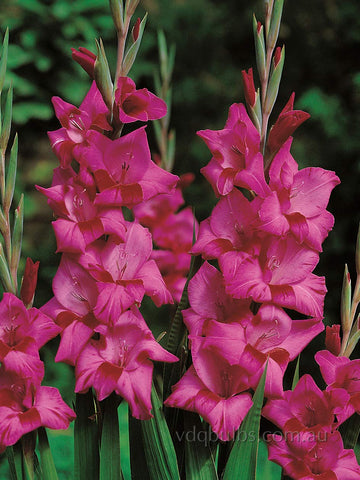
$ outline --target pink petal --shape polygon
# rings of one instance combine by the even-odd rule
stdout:
[[[42,426],[54,429],[67,429],[71,421],[75,419],[76,415],[74,411],[63,401],[59,392],[56,388],[42,386],[37,389],[34,404],[34,409],[36,409],[40,417]]]

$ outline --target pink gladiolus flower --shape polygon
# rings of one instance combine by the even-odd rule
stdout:
[[[90,77],[90,78],[94,79],[94,71],[95,63],[97,56],[93,53],[87,49],[83,47],[79,47],[78,50],[71,48],[72,53],[72,57],[86,72]]]
[[[203,335],[202,330],[205,321],[210,319],[225,323],[230,323],[235,322],[240,323],[253,316],[250,310],[250,300],[243,300],[235,299],[226,293],[224,282],[221,272],[207,262],[205,262],[191,280],[188,286],[188,293],[190,308],[182,311],[184,321],[191,335]]]
[[[114,141],[95,131],[89,132],[87,139],[91,146],[82,149],[81,161],[88,166],[93,173],[100,192],[94,202],[100,205],[126,206],[131,207],[160,193],[170,193],[178,181],[178,177],[160,168],[152,162],[146,134],[144,128],[140,128]]]
[[[15,372],[24,377],[31,377],[34,383],[40,383],[43,376],[44,370],[43,364],[40,360],[38,350],[48,341],[60,332],[60,328],[48,317],[36,308],[26,309],[22,301],[10,293],[4,293],[2,301],[0,303],[0,360],[4,368],[8,371]]]
[[[58,390],[52,387],[40,386],[36,387],[29,381],[0,369],[0,451],[4,451],[7,446],[13,445],[24,435],[42,426],[54,429],[67,429],[70,423],[76,416],[73,410],[64,403]]]
[[[53,103],[56,115],[63,127],[55,131],[47,132],[51,142],[51,147],[60,160],[61,166],[64,168],[68,167],[74,158],[78,159],[79,152],[78,147],[86,142],[87,134],[89,130],[96,130],[100,132],[104,130],[108,131],[112,129],[107,119],[109,112],[94,81],[90,89],[79,108],[76,107],[64,101],[58,97],[53,97],[52,101]]]
[[[95,318],[93,311],[97,302],[98,294],[98,289],[96,281],[89,274],[89,273],[70,257],[63,255],[57,272],[53,281],[53,289],[55,297],[42,307],[42,311],[54,319],[61,329],[61,340],[56,357],[56,361],[62,361],[74,365],[79,354],[82,349],[94,333],[94,328],[98,325],[99,320]]]
[[[175,190],[170,194],[160,194],[134,207],[133,211],[136,219],[144,226],[148,227],[152,234],[154,243],[159,249],[154,250],[151,256],[156,262],[164,279],[166,285],[175,301],[179,302],[186,282],[186,278],[189,271],[191,257],[189,251],[192,245],[194,226],[196,234],[199,227],[190,207],[184,209],[177,213],[175,213],[184,202],[181,190],[193,181],[193,174],[186,174],[181,176],[178,184]]]
[[[339,357],[335,356],[327,350],[324,350],[316,353],[315,358],[316,362],[318,363],[323,377],[328,386],[327,389],[330,393],[347,392],[350,397],[347,406],[343,411],[340,418],[341,422],[353,414],[355,411],[360,413],[360,359],[350,360],[349,358],[341,356]]]
[[[304,448],[300,451],[279,435],[268,435],[269,459],[283,467],[285,474],[295,480],[357,480],[360,476],[360,468],[358,464],[353,450],[344,449],[342,439],[339,432],[332,432],[326,430],[314,435],[309,449]]]
[[[37,186],[37,189],[47,197],[49,204],[58,218],[53,224],[58,247],[57,251],[75,253],[84,252],[87,245],[91,243],[105,234],[112,234],[117,235],[120,239],[124,238],[126,227],[121,209],[98,205],[94,203],[96,195],[96,187],[95,182],[92,176],[86,169],[81,167],[78,175],[70,168],[61,170],[67,171],[67,179],[60,184],[53,182],[53,186],[47,189]]]
[[[33,301],[37,282],[37,278],[39,265],[40,261],[34,262],[28,257],[26,261],[25,269],[21,287],[20,296],[25,306],[31,306]]]
[[[87,252],[79,257],[79,261],[90,273],[97,282],[99,294],[94,312],[96,317],[106,322],[110,320],[115,321],[118,316],[132,305],[141,303],[144,294],[149,295],[157,306],[167,303],[172,303],[172,298],[165,285],[155,261],[150,259],[152,251],[152,241],[150,232],[140,225],[134,223],[129,224],[124,242],[120,243],[118,239],[111,237],[106,242],[98,241],[88,247]]]
[[[311,376],[307,374],[301,377],[294,390],[284,392],[284,398],[280,399],[274,399],[267,402],[262,412],[263,416],[271,421],[284,431],[306,431],[311,432],[323,427],[333,427],[338,425],[336,421],[336,416],[342,412],[348,401],[349,395],[344,391],[339,390],[334,393],[320,391]]]
[[[213,431],[218,435],[221,440],[226,441],[232,439],[252,405],[251,397],[249,393],[243,392],[244,388],[238,378],[242,373],[240,367],[230,364],[218,353],[214,353],[213,360],[208,368],[208,375],[204,381],[198,376],[194,366],[191,366],[177,384],[172,387],[172,394],[165,400],[164,404],[170,407],[181,408],[185,410],[196,412],[204,418],[211,426]]]
[[[275,157],[269,171],[270,180],[269,185],[272,191],[263,201],[259,209],[260,222],[258,228],[273,235],[282,236],[291,231],[299,243],[303,243],[318,251],[322,250],[321,244],[333,226],[334,220],[332,215],[326,209],[332,189],[341,182],[334,172],[312,167],[298,171],[298,165],[290,154],[291,138],[281,149]]]
[[[128,402],[134,417],[145,420],[151,418],[151,401],[150,397],[152,380],[153,364],[151,360],[167,362],[174,362],[179,359],[163,349],[155,340],[138,310],[135,307],[121,314],[113,325],[109,326],[102,325],[97,327],[96,331],[101,335],[99,340],[91,340],[82,351],[78,359],[76,367],[76,383],[75,392],[85,393],[90,387],[94,388],[100,401],[107,397],[114,391]]]
[[[190,265],[191,257],[188,253],[182,252],[177,253],[169,250],[153,250],[150,258],[155,261],[160,271],[166,286],[175,302],[179,303],[186,283],[186,277],[189,271]]]
[[[309,113],[293,109],[294,105],[295,93],[292,93],[289,100],[280,114],[274,125],[271,127],[267,143],[267,151],[271,154],[275,154],[300,125],[310,117]]]
[[[164,249],[168,249],[174,252],[187,252],[191,249],[193,236],[194,224],[195,222],[195,233],[197,230],[197,223],[194,217],[191,207],[188,207],[175,214],[175,213],[168,216],[165,221],[154,226],[151,231],[153,240],[157,246]]]
[[[139,120],[144,122],[161,118],[166,115],[167,110],[166,103],[161,99],[150,92],[145,88],[136,91],[136,86],[132,79],[128,77],[119,77],[116,90],[115,91],[115,102],[118,108],[119,119],[123,123],[130,123]]]
[[[255,237],[256,232],[254,227],[256,223],[257,213],[253,202],[249,202],[239,190],[235,189],[227,195],[221,198],[215,207],[210,217],[201,222],[197,240],[191,249],[191,253],[196,254],[202,254],[203,258],[208,259],[218,258],[224,253],[229,251],[238,250],[244,251],[250,253],[257,253],[259,249],[259,237]]]
[[[250,298],[259,303],[269,302],[293,309],[301,313],[318,318],[323,316],[323,303],[326,290],[324,277],[319,277],[311,273],[318,261],[318,254],[314,251],[303,247],[290,237],[275,239],[270,237],[262,242],[261,249],[258,257],[240,252],[227,252],[220,257],[219,264],[224,275],[227,293],[237,298]]]
[[[213,157],[208,165],[200,170],[211,184],[217,196],[222,195],[226,195],[232,191],[235,185],[241,187],[252,190],[260,196],[265,196],[269,190],[264,178],[263,165],[263,158],[260,152],[260,136],[258,132],[249,117],[243,104],[233,104],[229,110],[229,115],[224,129],[219,131],[205,130],[197,132],[200,137],[204,140],[213,155]]]

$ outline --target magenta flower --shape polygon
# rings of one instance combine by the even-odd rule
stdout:
[[[347,403],[349,396],[345,391],[338,391],[332,394],[326,391],[324,392],[319,389],[310,375],[303,375],[293,391],[288,391],[284,392],[284,398],[280,399],[274,399],[267,402],[262,412],[263,416],[271,421],[284,431],[317,431],[318,429],[326,426],[332,428],[338,425],[336,421],[336,416],[342,412]]]
[[[94,174],[96,183],[100,192],[94,202],[100,205],[126,206],[131,207],[160,193],[170,193],[178,181],[178,177],[160,168],[152,161],[144,127],[136,130],[116,140],[111,140],[97,132],[93,131],[88,134],[89,147],[82,148],[81,160]]]
[[[63,169],[66,173],[59,179],[61,183],[53,182],[53,186],[47,189],[40,187],[36,188],[48,198],[48,203],[58,218],[53,224],[58,247],[57,251],[75,253],[84,252],[87,245],[91,243],[105,234],[113,234],[123,238],[126,230],[124,219],[121,209],[95,204],[96,190],[95,182],[91,174],[84,168],[80,167],[80,171],[77,175],[71,168]],[[60,177],[56,174],[55,178]]]
[[[51,143],[51,147],[60,160],[61,165],[64,169],[69,166],[74,157],[77,159],[79,154],[78,147],[86,142],[87,134],[89,130],[96,130],[100,132],[104,130],[108,131],[112,129],[107,119],[109,112],[94,81],[90,89],[79,108],[76,107],[64,101],[58,97],[53,97],[52,101],[53,103],[56,115],[63,127],[55,131],[47,132]]]
[[[172,393],[164,402],[165,406],[173,407],[195,412],[202,416],[211,426],[212,430],[224,441],[232,439],[252,405],[251,395],[243,391],[247,388],[242,382],[243,374],[241,367],[235,364],[231,364],[217,351],[212,351],[204,365],[207,374],[203,381],[192,365],[176,385],[172,386]]]
[[[350,397],[346,407],[343,411],[340,418],[341,422],[353,414],[355,411],[360,413],[360,359],[350,360],[349,358],[341,356],[339,357],[335,356],[327,350],[324,350],[316,353],[315,358],[316,361],[319,365],[323,377],[328,386],[327,389],[328,393],[346,392]]]
[[[190,251],[194,254],[202,254],[203,258],[208,259],[219,258],[223,253],[234,250],[243,251],[250,253],[257,253],[259,248],[259,237],[255,236],[256,232],[255,228],[257,219],[257,211],[253,202],[249,202],[239,190],[234,189],[227,195],[221,198],[213,210],[211,216],[200,223],[199,234],[197,240]]]
[[[300,452],[279,435],[269,435],[268,438],[269,459],[283,467],[285,474],[296,480],[357,480],[360,475],[360,468],[358,464],[353,450],[344,449],[342,439],[339,432],[332,432],[326,430],[319,433],[313,437],[315,440],[311,444],[309,449],[302,448]]]
[[[269,189],[265,181],[263,167],[263,158],[260,152],[260,136],[258,132],[249,117],[243,104],[233,104],[229,110],[229,115],[224,129],[219,131],[205,130],[197,132],[199,136],[203,139],[212,153],[213,157],[207,166],[200,170],[211,184],[217,196],[222,195],[226,195],[232,191],[235,185],[251,190],[261,196],[265,196]]]
[[[53,281],[53,289],[55,297],[42,307],[42,311],[52,317],[61,329],[61,340],[56,357],[56,361],[62,361],[74,365],[79,354],[82,349],[94,333],[94,328],[98,325],[99,321],[95,317],[93,313],[98,297],[98,289],[96,281],[90,276],[88,272],[73,259],[67,255],[63,255],[57,272]]]
[[[259,228],[273,235],[282,236],[291,231],[299,243],[303,243],[318,251],[322,250],[322,243],[335,223],[333,217],[326,209],[332,189],[341,182],[334,172],[312,167],[298,171],[298,165],[290,154],[291,138],[280,150],[273,160],[269,173],[270,179],[269,185],[272,191],[263,201],[259,208]]]
[[[191,335],[202,335],[202,328],[205,321],[210,319],[225,323],[231,323],[233,322],[240,323],[253,316],[249,308],[251,301],[235,299],[226,293],[223,276],[218,270],[207,262],[205,262],[191,280],[188,286],[188,295],[190,308],[182,311],[184,321]]]
[[[175,302],[179,303],[186,283],[186,278],[190,268],[191,256],[185,252],[181,252],[177,253],[170,250],[153,250],[150,258],[156,262],[167,288],[171,294],[174,301]]]
[[[22,301],[11,293],[4,293],[2,301],[0,303],[0,360],[6,371],[14,372],[26,378],[32,378],[34,383],[40,383],[44,373],[44,368],[39,356],[38,350],[48,341],[59,333],[60,329],[51,319],[36,308],[26,309]]]
[[[110,395],[113,391],[124,398],[130,405],[133,417],[144,420],[151,418],[151,391],[153,364],[151,360],[167,362],[174,362],[179,359],[163,349],[155,340],[151,332],[146,325],[139,311],[134,306],[132,309],[122,313],[114,324],[110,326],[100,325],[95,330],[101,335],[99,340],[92,339],[85,347],[79,356],[75,369],[76,381],[75,392],[85,393],[91,386],[95,390],[100,401]]]
[[[150,259],[152,251],[152,241],[150,232],[140,225],[135,223],[129,224],[124,242],[120,242],[117,238],[111,237],[105,242],[100,240],[89,246],[86,253],[80,256],[79,261],[90,273],[97,282],[99,294],[94,312],[96,317],[106,322],[113,321],[133,304],[140,304],[144,295],[149,295],[157,306],[172,302],[171,296],[165,285],[155,261]]]
[[[175,189],[170,193],[157,195],[146,201],[134,206],[133,210],[135,217],[143,226],[148,227],[151,231],[160,223],[166,221],[167,217],[176,212],[185,202],[181,191],[193,182],[195,176],[191,173],[187,173],[182,175],[181,175]]]
[[[228,252],[222,255],[219,260],[220,267],[224,275],[227,293],[237,298],[250,298],[259,303],[269,302],[283,306],[314,317],[322,317],[324,297],[326,292],[325,281],[324,277],[319,277],[311,273],[318,261],[318,254],[314,251],[300,245],[289,235],[285,238],[275,239],[271,237],[263,240],[260,252],[258,257],[244,253]]]
[[[73,410],[64,403],[58,390],[52,387],[40,386],[36,387],[29,381],[0,369],[0,451],[4,451],[7,446],[13,445],[24,435],[42,426],[54,429],[67,429],[70,423],[76,416]]]
[[[166,103],[161,99],[150,92],[145,88],[136,91],[136,86],[132,79],[128,77],[119,77],[116,90],[115,91],[115,103],[118,109],[119,118],[122,123],[130,123],[139,120],[144,122],[161,118],[166,115],[167,110]]]

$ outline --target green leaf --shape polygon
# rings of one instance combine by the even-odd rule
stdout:
[[[265,383],[267,368],[267,363],[265,368],[253,397],[253,405],[249,411],[235,437],[234,444],[229,456],[224,473],[223,480],[256,480],[256,472],[259,438],[259,432],[262,406],[263,404]]]
[[[12,203],[15,186],[17,166],[18,144],[18,137],[16,133],[11,150],[10,157],[6,179],[5,194],[4,198],[3,207],[5,211],[9,211]]]
[[[16,289],[13,283],[13,280],[10,274],[9,268],[6,260],[2,244],[0,242],[0,279],[3,285],[5,291],[13,293],[15,295],[17,294]]]
[[[120,445],[119,428],[118,413],[119,397],[114,393],[113,393],[101,403],[103,409],[103,418],[100,453],[100,480],[118,480],[122,479],[122,475],[120,465]]]
[[[350,318],[351,306],[351,281],[349,272],[347,264],[345,264],[344,274],[343,279],[341,297],[341,324],[343,329],[343,333],[345,332],[349,332],[351,328],[352,319]]]
[[[278,93],[280,83],[282,74],[285,57],[285,46],[283,46],[281,50],[281,54],[280,59],[277,65],[275,67],[275,62],[273,58],[273,67],[270,76],[268,87],[266,94],[266,98],[265,102],[264,111],[265,112],[270,115],[276,100]]]
[[[168,67],[167,69],[168,57],[168,53],[166,39],[163,31],[162,30],[158,30],[157,34],[158,40],[158,46],[160,61],[160,67],[161,77],[164,83],[165,80],[166,82]]]
[[[127,402],[124,399],[120,404],[118,408],[119,426],[120,438],[121,452],[120,461],[121,469],[123,474],[124,480],[131,480],[132,475],[131,474],[130,456],[129,433],[129,407]]]
[[[3,87],[4,84],[7,65],[8,50],[9,36],[9,32],[8,28],[7,28],[4,36],[1,55],[0,64],[0,94],[1,94]]]
[[[360,414],[355,413],[342,424],[339,428],[339,430],[342,436],[345,449],[354,449],[359,437],[360,433]]]
[[[6,448],[6,454],[9,465],[10,470],[11,480],[22,480],[22,463],[21,456],[20,452],[15,449],[15,447],[11,446]]]
[[[264,35],[264,29],[262,24],[258,32],[258,23],[256,18],[254,14],[253,19],[253,31],[254,35],[255,45],[256,61],[260,80],[261,79],[265,78],[266,62],[265,44]]]
[[[185,430],[184,434],[185,442],[185,460],[186,480],[218,480],[214,459],[208,442],[211,431],[205,430],[201,421],[198,415],[191,412],[184,412],[184,416]],[[189,433],[193,433],[192,437],[189,436]]]
[[[293,379],[292,383],[292,387],[291,390],[294,390],[299,380],[300,372],[300,353],[297,358],[297,362],[296,365]]]
[[[124,28],[123,11],[123,0],[109,0],[111,13],[112,15],[113,21],[117,31],[122,34]]]
[[[155,388],[153,385],[151,396],[153,409],[152,410],[154,417],[149,420],[142,421],[141,424],[143,436],[145,454],[149,473],[151,480],[180,480],[175,450],[167,424],[163,413],[162,406]]]
[[[0,143],[0,151],[5,151],[7,146],[10,134],[11,127],[12,111],[13,90],[11,85],[7,94],[3,119],[1,130]]]
[[[260,440],[259,444],[258,453],[258,457],[256,473],[256,479],[277,480],[281,480],[282,476],[282,468],[278,465],[268,459],[268,451],[265,441]]]
[[[274,48],[277,41],[281,20],[284,0],[275,0],[272,12],[270,26],[269,31],[267,37],[267,44],[269,48]]]
[[[97,418],[98,413],[95,406],[92,390],[91,389],[85,394],[76,394],[76,400],[75,411],[78,417],[75,419],[74,436],[74,467],[76,480],[99,480],[99,438]]]
[[[147,12],[140,23],[138,39],[134,42],[132,44],[129,48],[125,56],[122,66],[122,73],[120,73],[124,76],[127,76],[134,62],[139,49],[146,23],[147,17]]]
[[[130,453],[131,475],[131,480],[150,480],[148,471],[146,458],[142,439],[143,435],[142,430],[142,425],[143,421],[137,419],[132,416],[129,411],[129,431]]]
[[[102,40],[100,39],[99,43],[96,39],[97,54],[97,58],[95,62],[94,73],[96,84],[98,88],[101,93],[105,103],[108,107],[111,112],[113,100],[112,96],[113,86],[109,67],[105,51]]]
[[[23,229],[24,207],[24,195],[22,194],[20,199],[19,204],[15,211],[15,217],[13,230],[12,241],[12,246],[10,266],[10,271],[14,277],[16,275],[20,259],[22,246]]]
[[[43,473],[44,479],[49,480],[58,480],[58,477],[53,458],[48,439],[46,431],[44,427],[40,427],[38,430],[39,447],[42,473]]]

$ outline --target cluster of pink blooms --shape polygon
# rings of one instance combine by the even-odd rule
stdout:
[[[158,306],[178,300],[189,265],[194,216],[188,208],[175,213],[183,201],[178,177],[162,169],[152,161],[145,126],[141,126],[118,138],[112,138],[112,125],[116,126],[161,118],[166,114],[166,104],[146,89],[137,90],[133,81],[127,77],[119,77],[115,91],[112,124],[109,124],[110,113],[94,81],[79,109],[55,96],[53,104],[62,128],[48,133],[53,149],[61,162],[55,170],[51,188],[37,187],[46,197],[56,217],[53,225],[57,242],[57,251],[62,253],[61,261],[53,282],[54,297],[42,308],[43,312],[53,318],[60,331],[61,339],[56,359],[75,366],[76,392],[84,393],[92,387],[101,401],[114,391],[129,403],[133,416],[140,419],[151,418],[151,404],[150,397],[153,367],[152,361],[175,362],[177,358],[162,348],[155,340],[139,310],[144,295],[148,295]],[[83,52],[73,52],[74,58],[93,76],[94,58]],[[124,208],[131,210],[136,221],[127,221],[124,217]],[[160,250],[153,251],[152,235]],[[166,285],[158,267],[165,273]],[[179,231],[185,231],[188,235],[180,236]]]
[[[197,412],[208,422],[222,441],[232,439],[252,404],[252,396],[267,363],[264,415],[283,430],[285,437],[272,436],[269,447],[270,458],[283,466],[285,473],[296,479],[356,479],[360,472],[353,451],[344,449],[337,426],[358,408],[359,394],[352,395],[353,383],[359,393],[356,382],[346,381],[340,372],[346,368],[350,376],[350,360],[329,360],[330,352],[319,352],[316,358],[330,387],[324,392],[320,391],[309,375],[302,377],[294,391],[283,392],[283,376],[287,366],[324,327],[322,322],[325,291],[325,279],[314,274],[323,242],[333,225],[333,217],[326,209],[331,191],[340,181],[334,173],[320,168],[305,168],[301,170],[290,153],[293,132],[307,117],[306,113],[293,110],[294,94],[269,133],[266,154],[274,160],[264,173],[264,160],[260,147],[260,136],[242,104],[232,104],[224,130],[197,132],[212,152],[212,159],[202,172],[211,184],[219,200],[210,217],[201,222],[198,237],[191,253],[201,254],[205,262],[190,282],[188,290],[190,307],[182,313],[188,331],[193,363],[173,389],[165,405]]]
[[[40,386],[44,376],[44,365],[39,356],[39,349],[47,342],[58,334],[60,329],[49,317],[36,308],[27,308],[32,304],[37,278],[38,261],[35,265],[29,258],[26,264],[20,299],[11,293],[4,293],[0,306],[0,452],[4,451],[7,446],[13,445],[24,435],[42,426],[54,429],[65,429],[75,417],[75,413],[63,400],[59,392],[55,387]]]

